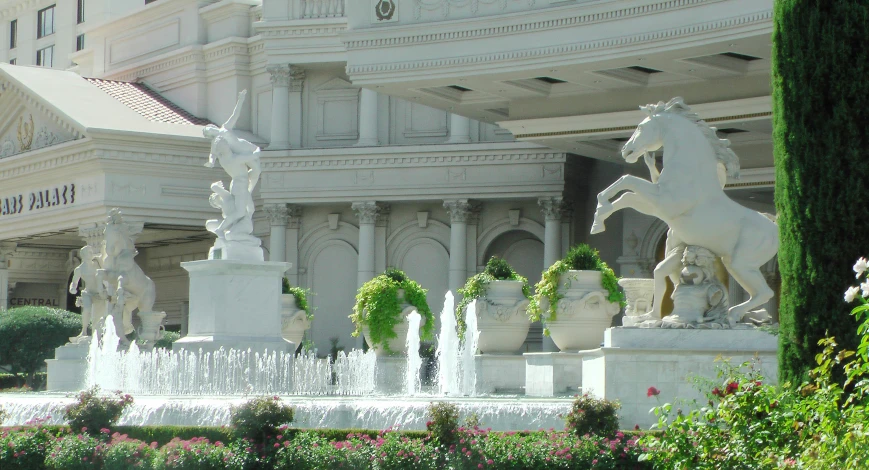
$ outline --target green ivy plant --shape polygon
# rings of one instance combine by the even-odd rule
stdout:
[[[557,321],[557,304],[564,296],[558,292],[560,276],[570,270],[593,270],[602,272],[602,287],[609,293],[607,300],[611,302],[618,302],[623,308],[626,304],[625,297],[618,285],[618,278],[610,267],[600,259],[598,251],[585,244],[581,244],[572,248],[563,259],[556,262],[542,273],[541,279],[535,287],[535,294],[530,303],[528,309],[529,318],[533,321],[540,321],[542,317],[546,316],[548,321]],[[548,308],[545,312],[540,304],[543,299],[548,300]],[[566,281],[564,288],[570,286],[570,281]],[[548,335],[548,327],[543,332]]]
[[[427,303],[426,296],[427,291],[401,271],[396,269],[389,269],[382,274],[366,282],[358,291],[355,304],[350,318],[356,326],[353,336],[358,338],[363,326],[368,327],[370,339],[373,344],[368,346],[381,345],[388,354],[392,352],[387,344],[389,340],[397,337],[395,326],[401,322],[402,301],[414,306],[424,321],[420,336],[422,340],[427,340],[432,338],[434,324],[434,317]],[[397,292],[404,289],[404,298],[399,300]]]
[[[523,294],[527,299],[531,299],[530,287],[526,278],[518,274],[510,265],[507,261],[493,255],[486,264],[484,271],[469,278],[464,287],[457,290],[462,296],[462,301],[456,306],[455,314],[459,330],[460,337],[462,336],[465,328],[464,317],[463,312],[472,301],[484,297],[487,293],[489,284],[495,280],[503,280],[522,281],[523,284],[522,289]]]
[[[285,276],[282,280],[282,294],[292,294],[297,302],[298,307],[306,312],[306,316],[310,320],[314,318],[313,311],[307,299],[308,296],[314,294],[308,289],[296,286],[291,286],[288,279]]]

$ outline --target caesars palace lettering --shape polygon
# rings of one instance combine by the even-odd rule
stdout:
[[[0,216],[15,215],[51,207],[67,205],[75,203],[76,191],[75,184],[71,183],[49,189],[39,190],[31,192],[25,196],[25,194],[21,194],[3,197],[0,201]]]

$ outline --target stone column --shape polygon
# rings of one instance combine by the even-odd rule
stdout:
[[[290,270],[286,273],[291,285],[299,286],[299,267],[298,248],[299,236],[302,214],[302,210],[301,206],[295,205],[288,205],[288,220],[286,234],[286,261],[292,264]]]
[[[379,210],[377,203],[373,201],[368,201],[364,202],[356,202],[352,204],[352,210],[356,213],[359,220],[358,266],[357,273],[357,287],[361,287],[366,282],[375,276],[375,226]],[[362,348],[363,339],[361,335],[357,339],[356,346],[359,350]]]
[[[561,222],[564,204],[562,198],[554,197],[538,198],[538,203],[545,218],[544,245],[544,270],[548,269],[549,267],[561,258],[562,249],[561,244]],[[558,350],[551,338],[547,336],[543,336],[541,346],[542,352],[554,352]]]
[[[269,252],[270,254],[269,261],[277,261],[282,262],[286,261],[286,236],[287,226],[289,219],[289,212],[286,204],[267,204],[262,207],[267,214],[270,224],[270,237]]]
[[[297,66],[289,66],[290,77],[289,88],[289,111],[290,115],[289,120],[289,146],[298,148],[302,147],[302,131],[304,114],[302,92],[306,74],[304,70]]]
[[[453,292],[457,303],[460,301],[458,291],[459,288],[463,287],[467,277],[467,224],[469,216],[471,212],[471,206],[466,198],[457,200],[449,200],[444,202],[444,206],[449,214],[451,219],[450,244],[449,289]]]
[[[468,143],[471,141],[470,136],[470,119],[466,117],[455,114],[451,114],[450,137],[447,143]]]
[[[379,146],[378,133],[378,96],[375,91],[363,88],[361,91],[360,100],[359,123],[359,139],[356,146]]]
[[[8,264],[9,266],[9,260],[14,254],[16,247],[16,243],[2,243],[0,246],[0,311],[6,310],[8,306],[10,292],[9,275]]]
[[[268,150],[277,150],[289,148],[289,100],[290,68],[285,65],[269,65],[266,69],[270,76],[272,87],[272,97],[271,136]]]

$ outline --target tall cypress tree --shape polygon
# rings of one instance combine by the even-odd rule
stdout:
[[[869,256],[869,41],[869,0],[775,0],[772,63],[774,146],[776,177],[776,204],[781,243],[779,262],[782,279],[780,314],[781,321],[779,354],[780,380],[798,384],[815,364],[819,338],[834,336],[841,346],[854,350],[857,344],[856,323],[849,313],[852,307],[843,301],[843,292],[856,281],[851,267],[859,256]]]

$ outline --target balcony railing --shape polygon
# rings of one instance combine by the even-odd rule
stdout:
[[[343,17],[345,14],[345,0],[297,0],[300,6],[296,11],[300,12],[300,19],[328,18],[335,17]]]

